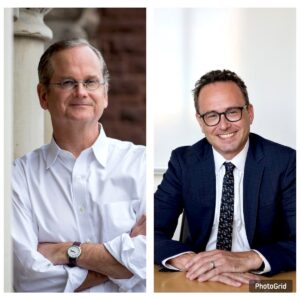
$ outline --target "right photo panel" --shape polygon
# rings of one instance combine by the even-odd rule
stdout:
[[[153,100],[154,135],[154,292],[296,292],[296,284],[296,8],[153,8],[151,15],[151,64],[148,68],[153,75],[149,84]]]

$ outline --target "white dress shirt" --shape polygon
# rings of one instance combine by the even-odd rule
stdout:
[[[13,190],[13,215],[12,232],[14,256],[14,287],[16,291],[47,292],[72,292],[82,284],[86,277],[88,271],[79,267],[71,268],[65,265],[54,265],[37,251],[37,244],[45,242],[58,242],[75,241],[97,243],[103,243],[112,256],[134,274],[131,278],[118,280],[111,278],[106,282],[84,291],[87,292],[113,292],[124,291],[141,292],[145,291],[146,279],[146,237],[141,235],[130,239],[130,231],[137,221],[145,212],[145,147],[135,145],[106,137],[103,127],[99,136],[93,145],[81,153],[76,159],[70,152],[60,149],[53,139],[50,144],[44,146],[14,161],[12,186]]]
[[[246,233],[243,209],[243,187],[244,171],[247,154],[249,147],[249,139],[245,145],[242,151],[235,156],[230,162],[234,164],[235,166],[233,173],[234,177],[234,215],[232,237],[232,252],[247,251],[251,251]],[[215,165],[216,183],[216,197],[215,212],[212,230],[206,247],[206,251],[212,250],[216,249],[217,238],[221,204],[223,181],[225,170],[224,162],[228,162],[213,148],[214,161]],[[268,262],[262,254],[256,250],[253,250],[259,255],[264,262],[265,266],[264,270],[255,273],[264,273],[270,271],[271,268]],[[184,252],[168,258],[162,262],[165,267],[172,269],[177,269],[167,263],[168,260],[189,252]]]

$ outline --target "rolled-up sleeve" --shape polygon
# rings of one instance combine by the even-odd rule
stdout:
[[[119,279],[109,278],[120,287],[120,291],[129,292],[145,292],[146,272],[146,237],[141,235],[136,237],[132,238],[126,233],[125,233],[103,244],[105,247],[115,259],[123,265],[130,271],[134,274],[130,279]]]

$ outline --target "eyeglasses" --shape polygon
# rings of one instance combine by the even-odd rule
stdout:
[[[71,90],[78,86],[80,82],[81,83],[82,83],[85,88],[85,89],[90,91],[95,90],[101,86],[99,85],[104,85],[105,83],[106,82],[101,82],[98,80],[89,79],[89,80],[78,81],[71,79],[65,79],[61,81],[56,83],[51,83],[48,85],[56,85],[60,87],[61,89],[66,90]]]
[[[232,122],[236,122],[240,120],[241,120],[242,116],[243,109],[248,107],[247,103],[246,105],[239,107],[232,107],[221,113],[219,113],[215,111],[211,111],[204,114],[199,114],[199,115],[207,126],[214,126],[218,125],[221,119],[221,115],[224,115],[227,121]]]

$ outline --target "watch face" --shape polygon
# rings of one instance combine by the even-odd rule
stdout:
[[[72,245],[74,246],[69,247],[68,250],[68,256],[72,258],[78,258],[80,256],[81,252],[81,251],[80,247],[76,246]]]

